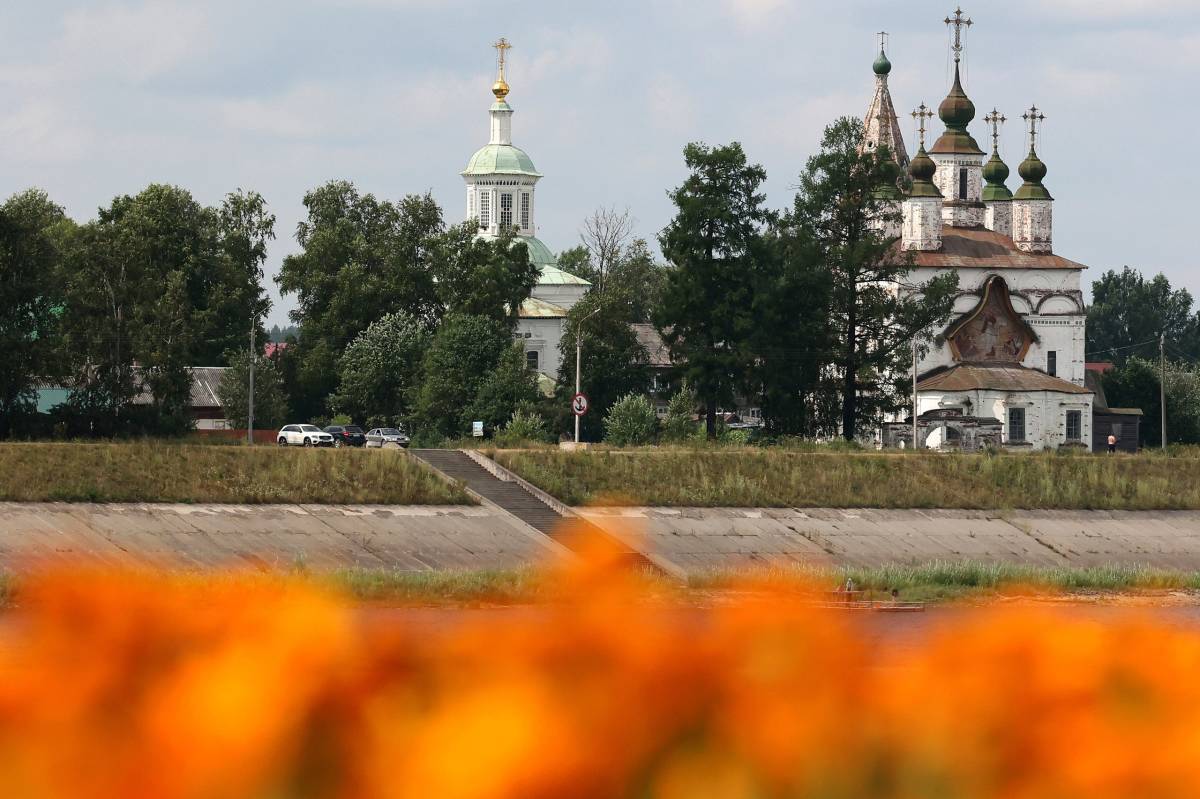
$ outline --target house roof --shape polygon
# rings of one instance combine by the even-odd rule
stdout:
[[[528,297],[521,305],[518,311],[519,318],[566,318],[569,312],[560,306],[535,297]]]
[[[934,373],[918,383],[917,391],[960,391],[983,390],[1046,392],[1081,395],[1094,393],[1089,389],[1033,369],[1010,363],[964,363]]]
[[[1086,269],[1084,265],[1056,255],[1028,253],[1020,250],[1010,237],[982,228],[967,228],[944,226],[942,234],[942,249],[933,252],[913,251],[913,261],[916,266],[935,268],[1024,269]]]
[[[216,392],[223,377],[229,370],[225,367],[190,367],[186,370],[192,375],[190,407],[194,409],[221,409],[221,404]],[[153,398],[149,389],[143,387],[141,392],[131,403],[135,405],[147,405],[152,404]]]
[[[645,323],[635,323],[630,325],[635,333],[639,342],[647,352],[649,366],[653,368],[668,368],[672,366],[669,349],[654,325]]]

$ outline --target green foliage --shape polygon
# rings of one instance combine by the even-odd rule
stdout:
[[[663,424],[662,437],[664,441],[676,443],[684,441],[694,437],[698,431],[698,427],[693,417],[697,408],[698,398],[686,380],[678,392],[672,396],[668,403],[667,414]]]
[[[681,373],[693,384],[706,406],[706,429],[710,438],[716,438],[716,407],[731,404],[738,389],[744,385],[755,359],[750,345],[757,325],[753,314],[754,274],[764,250],[763,229],[770,218],[761,189],[767,175],[760,165],[749,165],[740,144],[711,148],[701,144],[689,144],[683,151],[689,176],[671,195],[677,214],[660,236],[660,245],[670,265],[654,320],[681,366]]]
[[[438,238],[433,252],[432,269],[437,278],[436,286],[437,296],[447,313],[479,316],[497,320],[514,322],[521,303],[528,298],[540,274],[540,268],[529,260],[528,246],[510,231],[495,239],[479,237],[476,223],[469,221],[454,227]]]
[[[256,429],[266,429],[277,428],[288,422],[288,408],[281,376],[275,362],[262,355],[255,357],[254,423]],[[248,424],[249,370],[251,357],[244,348],[229,357],[229,367],[217,389],[217,394],[228,419],[236,429],[245,429]]]
[[[557,256],[558,268],[572,275],[582,278],[595,285],[597,281],[597,272],[587,248],[583,246],[578,246],[563,251]]]
[[[1144,447],[1161,448],[1161,375],[1159,362],[1131,355],[1121,365],[1104,373],[1102,384],[1109,407],[1140,408],[1143,412],[1140,428],[1140,442]],[[1194,365],[1167,361],[1165,379],[1168,444],[1200,444],[1200,373]]]
[[[1109,270],[1093,283],[1093,301],[1088,309],[1087,326],[1087,342],[1088,360],[1112,361],[1122,366],[1129,357],[1145,357],[1157,352],[1157,340],[1164,333],[1167,341],[1178,354],[1191,358],[1200,357],[1200,317],[1192,313],[1193,299],[1186,289],[1173,290],[1167,277],[1160,274],[1149,280],[1128,265],[1119,273]]]
[[[415,414],[421,428],[430,434],[448,438],[466,434],[473,419],[463,419],[464,409],[470,409],[478,396],[480,387],[496,368],[502,354],[513,345],[508,325],[493,319],[480,316],[451,315],[442,322],[422,360],[422,381],[415,406]]]
[[[343,354],[339,366],[340,381],[338,391],[329,401],[332,408],[371,427],[400,425],[411,414],[411,402],[419,387],[421,378],[421,361],[429,345],[431,336],[422,321],[405,310],[384,315],[352,341]]]
[[[485,430],[497,430],[512,418],[517,407],[534,404],[538,398],[536,373],[528,369],[523,345],[515,342],[502,351],[499,361],[480,384],[474,399],[462,415],[463,428],[475,421],[484,421]]]
[[[653,407],[643,394],[629,394],[622,398],[612,406],[605,418],[605,441],[617,447],[638,446],[653,443],[657,432],[658,421]]]
[[[528,443],[548,443],[552,441],[552,436],[549,431],[546,421],[540,414],[530,409],[518,408],[513,414],[508,423],[496,433],[494,440],[497,445],[504,446],[516,446]]]
[[[8,438],[36,409],[36,384],[39,379],[61,377],[61,359],[56,351],[61,319],[61,282],[58,271],[63,236],[69,235],[71,224],[60,207],[51,202],[45,193],[31,190],[11,197],[0,209],[0,351],[4,366],[0,370],[0,438]]]
[[[859,153],[863,129],[860,121],[844,117],[826,128],[820,152],[807,163],[792,211],[782,222],[783,235],[790,257],[811,264],[826,277],[829,302],[827,321],[831,334],[818,338],[818,347],[834,342],[830,360],[840,380],[840,419],[815,420],[825,434],[839,430],[847,440],[854,440],[862,424],[878,422],[883,413],[899,408],[904,393],[882,380],[883,375],[904,373],[903,362],[910,355],[909,344],[949,317],[958,281],[956,273],[939,277],[900,295],[892,291],[894,284],[905,279],[911,268],[911,257],[895,249],[895,239],[880,234],[881,225],[897,221],[898,213],[877,191],[895,176],[887,150]],[[798,287],[802,292],[809,279],[805,276]]]

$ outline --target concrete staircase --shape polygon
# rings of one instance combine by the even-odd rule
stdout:
[[[528,491],[518,482],[500,479],[463,452],[458,450],[416,449],[409,452],[446,477],[459,482],[469,491],[509,513],[571,551],[582,552],[599,543],[614,547],[622,561],[627,561],[630,566],[662,571],[660,566],[600,528],[576,516],[567,516]]]

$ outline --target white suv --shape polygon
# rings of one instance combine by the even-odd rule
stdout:
[[[298,425],[287,425],[280,430],[277,437],[278,446],[287,446],[292,445],[310,447],[316,446],[325,447],[331,447],[335,444],[332,435],[313,425],[305,424]]]

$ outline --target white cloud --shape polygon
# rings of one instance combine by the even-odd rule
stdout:
[[[111,5],[73,10],[64,15],[62,36],[55,46],[56,61],[75,76],[111,75],[127,81],[142,82],[154,78],[203,52],[210,42],[211,30],[206,5],[150,1],[137,5]]]

